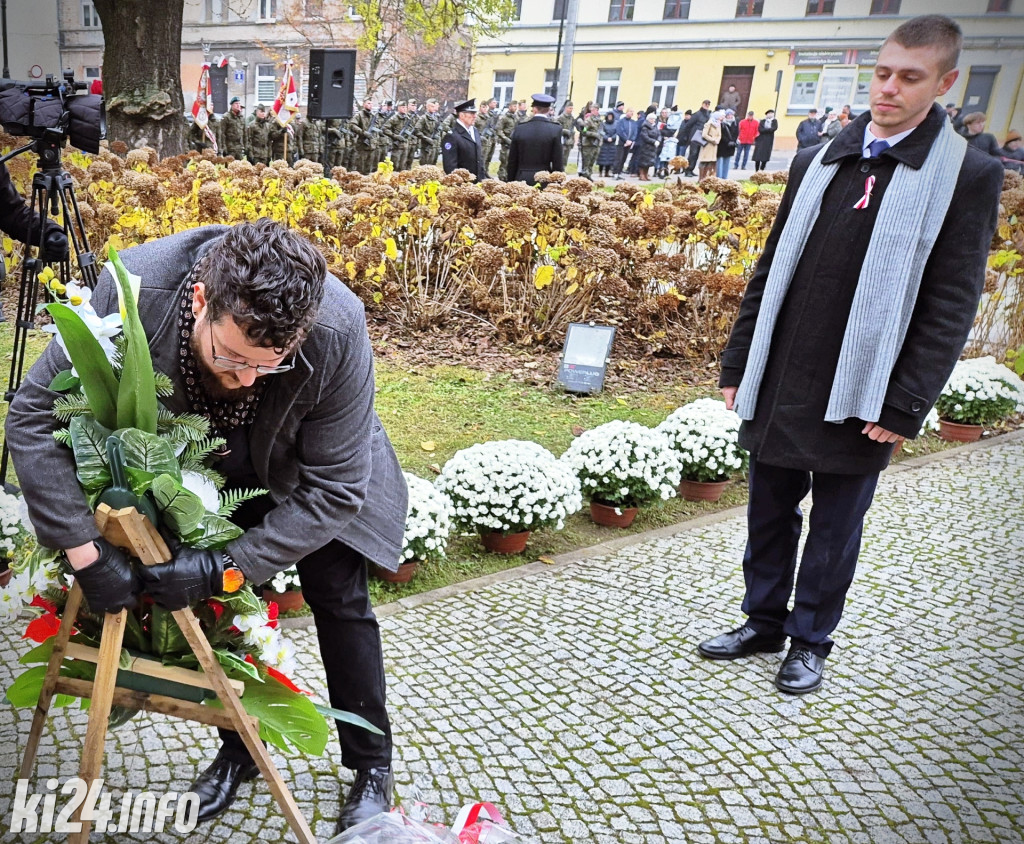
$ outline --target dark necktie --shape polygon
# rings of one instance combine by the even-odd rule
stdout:
[[[878,158],[884,150],[890,147],[889,141],[882,139],[876,139],[869,144],[868,149],[870,158]]]

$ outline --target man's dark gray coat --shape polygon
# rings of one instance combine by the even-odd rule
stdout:
[[[406,517],[407,489],[395,454],[374,408],[373,359],[361,302],[345,285],[328,273],[322,306],[291,371],[266,377],[267,388],[250,431],[250,451],[255,472],[277,506],[259,524],[227,547],[248,580],[258,584],[337,538],[385,569],[397,570]],[[56,394],[47,388],[56,374],[70,365],[57,343],[51,343],[30,371],[11,404],[6,424],[6,435],[24,496],[41,545],[52,548],[70,548],[89,542],[98,535],[91,512],[77,482],[71,452],[51,437],[58,424],[51,412]],[[156,369],[172,378],[176,392],[162,404],[176,413],[189,411],[178,365],[177,319],[188,275],[201,256],[228,231],[226,226],[209,226],[188,231],[125,250],[121,255],[127,270],[142,277],[139,308]],[[110,271],[104,268],[92,300],[98,315],[110,314],[118,305]]]
[[[781,467],[842,474],[876,473],[886,467],[894,446],[873,441],[861,432],[865,422],[853,418],[841,424],[824,422],[824,418],[853,297],[882,198],[899,162],[920,169],[946,116],[938,105],[910,135],[875,159],[861,159],[864,130],[872,115],[867,111],[851,122],[833,141],[822,162],[841,164],[823,197],[820,211],[795,271],[776,323],[754,418],[741,426],[740,443],[762,462]],[[996,224],[1003,171],[997,160],[969,147],[959,172],[952,201],[924,271],[911,321],[892,373],[878,425],[908,438],[916,436],[962,351],[969,332],[984,283],[986,262]],[[720,387],[740,385],[768,273],[796,191],[819,147],[797,152],[776,221],[747,290],[722,359]],[[868,208],[855,209],[870,174],[876,178]]]

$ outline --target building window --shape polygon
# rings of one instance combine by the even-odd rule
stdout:
[[[619,88],[621,77],[621,68],[599,69],[597,86],[595,96],[595,103],[602,109],[613,108],[619,97]]]
[[[738,0],[737,4],[736,17],[761,17],[763,10],[763,0]]]
[[[260,20],[271,21],[276,20],[277,14],[277,0],[259,0],[258,11]]]
[[[663,18],[666,20],[681,20],[688,19],[690,8],[690,0],[666,0],[664,10]]]
[[[255,89],[257,102],[261,102],[269,106],[276,98],[278,91],[278,87],[276,75],[276,66],[273,64],[261,64],[256,64],[256,72]]]
[[[499,102],[501,107],[505,107],[512,100],[514,87],[515,71],[494,71],[493,98]]]
[[[304,6],[305,16],[308,18],[318,18],[323,16],[323,0],[305,0]]]
[[[1011,0],[989,0],[987,8],[987,13],[1009,13],[1011,6]]]
[[[552,15],[552,20],[559,21],[565,19],[566,14],[567,0],[554,0]]]
[[[806,11],[806,16],[832,15],[834,11],[835,0],[809,0]]]
[[[83,74],[85,80],[90,82],[101,78],[101,67],[84,67]]]
[[[633,20],[635,0],[611,0],[609,8],[609,21],[629,21]]]
[[[669,107],[675,102],[675,98],[678,79],[679,68],[655,68],[651,101],[661,107]]]
[[[101,22],[95,8],[94,3],[87,0],[83,0],[82,5],[82,16],[83,26],[87,28],[97,28],[101,27]]]
[[[899,13],[901,0],[872,0],[869,14],[873,15],[894,15]]]
[[[515,0],[513,20],[521,20],[521,0]]]

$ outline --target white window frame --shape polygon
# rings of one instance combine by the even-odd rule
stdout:
[[[258,0],[257,6],[258,20],[265,22],[276,22],[278,10],[278,0]]]
[[[599,68],[594,100],[600,109],[614,108],[615,103],[619,100],[619,93],[621,82],[622,68]],[[615,74],[614,79],[611,74]]]
[[[492,97],[498,101],[500,108],[505,108],[513,99],[515,80],[515,70],[495,70],[493,76]],[[511,74],[511,79],[498,79],[498,74]]]
[[[85,28],[101,28],[101,22],[94,4],[91,0],[82,0],[81,6],[82,16],[82,26]]]
[[[278,92],[278,82],[276,74],[277,66],[273,63],[257,63],[255,67],[254,84],[256,103],[263,103],[269,108],[272,102],[276,99]],[[261,86],[267,86],[261,91]],[[269,94],[263,93],[269,91]],[[265,72],[269,69],[269,73]]]
[[[83,67],[83,72],[82,76],[85,80],[90,82],[96,79],[101,79],[101,67],[89,66],[87,67]]]
[[[674,104],[678,86],[679,68],[656,68],[654,70],[654,78],[651,101],[657,104],[661,108],[669,107]],[[674,78],[657,79],[659,72],[670,72],[674,71]]]

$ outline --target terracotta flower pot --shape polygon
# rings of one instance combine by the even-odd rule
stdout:
[[[705,482],[683,479],[679,486],[679,496],[688,501],[704,501],[713,502],[719,500],[730,480]]]
[[[630,527],[639,511],[637,507],[614,506],[591,500],[590,507],[592,522],[599,525],[622,528]]]
[[[303,594],[301,590],[289,590],[285,592],[278,592],[268,589],[263,589],[263,599],[268,602],[272,602],[277,603],[280,612],[284,612],[296,610],[303,606],[304,600]]]
[[[419,565],[419,561],[415,560],[406,560],[400,564],[399,568],[395,573],[380,567],[374,567],[373,572],[376,577],[386,582],[393,583],[406,583],[410,581],[418,569]]]
[[[510,554],[522,553],[525,549],[531,532],[529,530],[515,533],[504,533],[493,531],[481,532],[481,539],[485,549],[493,553]]]
[[[957,442],[976,442],[981,438],[984,428],[980,425],[958,423],[940,419],[939,437],[945,440]]]
[[[0,573],[0,588],[5,588],[9,583],[13,575],[13,571],[9,568],[4,568]]]

